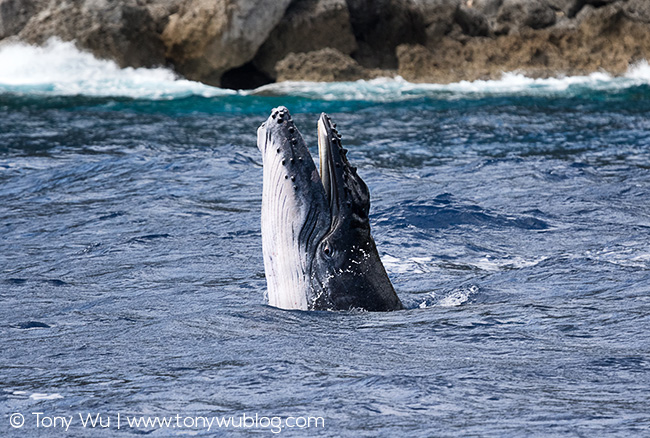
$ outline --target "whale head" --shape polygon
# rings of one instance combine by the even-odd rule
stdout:
[[[320,174],[317,169],[305,143],[286,108],[278,106],[258,129],[257,143],[263,158],[262,241],[269,304],[284,309],[319,310],[346,310],[356,308],[368,310],[393,310],[402,308],[379,257],[370,229],[369,219],[370,197],[368,188],[348,160],[335,125],[325,113],[318,120],[318,139],[320,162]]]

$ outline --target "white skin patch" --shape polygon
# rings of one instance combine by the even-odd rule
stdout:
[[[263,153],[263,185],[262,214],[261,218],[263,255],[267,282],[269,305],[284,309],[308,310],[307,295],[309,285],[305,255],[299,248],[298,238],[310,208],[295,196],[294,183],[288,178],[290,169],[281,163],[285,153],[277,153],[277,146],[269,142],[265,145],[266,130],[261,127],[258,131],[258,144]]]

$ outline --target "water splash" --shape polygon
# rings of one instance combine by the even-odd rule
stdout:
[[[414,308],[416,307],[422,309],[434,307],[458,307],[468,302],[479,293],[479,287],[475,285],[467,285],[449,291],[433,292],[428,293],[423,301],[418,300],[416,304],[407,305],[408,308]]]

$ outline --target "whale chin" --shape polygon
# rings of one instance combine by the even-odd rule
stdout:
[[[393,288],[382,264],[370,232],[368,215],[370,204],[368,188],[348,160],[335,125],[325,113],[320,116],[318,123],[319,172],[301,135],[285,107],[277,107],[258,129],[257,144],[263,156],[263,191],[261,216],[263,252],[269,305],[285,309],[316,310],[339,310],[362,309],[374,311],[402,309],[402,305]]]

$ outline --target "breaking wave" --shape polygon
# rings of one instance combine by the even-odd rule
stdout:
[[[632,66],[624,76],[616,77],[601,72],[583,76],[541,79],[533,79],[517,73],[505,73],[500,80],[461,82],[449,84],[414,84],[399,77],[332,83],[300,82],[285,82],[267,85],[254,90],[244,91],[227,90],[180,78],[171,70],[164,68],[121,68],[113,61],[97,59],[92,54],[78,50],[73,43],[52,39],[42,46],[33,46],[18,42],[0,44],[0,94],[58,96],[128,97],[138,99],[164,100],[183,98],[191,96],[207,97],[244,96],[281,96],[288,95],[328,101],[360,101],[391,102],[421,98],[452,99],[502,95],[558,96],[579,94],[590,91],[615,91],[650,84],[650,65],[645,61]]]
[[[503,95],[558,96],[572,96],[591,91],[616,91],[650,84],[650,66],[645,60],[632,66],[625,75],[618,77],[602,72],[593,73],[585,76],[574,76],[558,78],[534,79],[515,73],[504,73],[500,80],[491,80],[464,81],[448,84],[419,84],[409,82],[400,77],[332,83],[298,82],[285,82],[268,85],[257,89],[253,93],[275,95],[295,95],[300,97],[327,100],[358,100],[384,102],[407,100],[421,98],[454,99]]]
[[[185,97],[194,95],[208,97],[227,95],[235,92],[180,78],[170,70],[163,68],[121,68],[113,61],[96,59],[92,54],[78,50],[73,43],[52,39],[43,46],[33,46],[22,43],[13,43],[0,46],[0,93],[25,94],[52,96],[74,96],[79,95],[103,97],[127,97],[143,99],[168,99]]]

